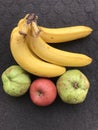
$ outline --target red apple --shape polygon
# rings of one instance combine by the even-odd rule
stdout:
[[[30,97],[33,103],[39,106],[47,106],[53,103],[56,98],[57,94],[57,89],[55,85],[50,79],[43,78],[39,78],[35,80],[34,80],[31,85],[30,88]]]

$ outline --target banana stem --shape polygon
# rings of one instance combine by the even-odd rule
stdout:
[[[27,25],[26,21],[20,29],[19,33],[22,35],[26,36],[28,31],[28,23]]]
[[[38,16],[37,16],[33,13],[31,14],[29,14],[24,21],[25,22],[21,25],[19,33],[22,35],[26,36],[28,33],[28,29],[30,29],[31,33],[32,36],[35,37],[39,36],[40,30],[38,27],[37,22]]]
[[[31,24],[33,20],[34,21],[37,22],[38,16],[37,16],[33,13],[32,13],[28,15],[26,19],[27,20],[27,24]]]
[[[31,14],[29,14],[27,18],[27,24],[31,24],[30,28],[31,28],[32,33],[33,37],[35,37],[39,36],[40,30],[38,27],[37,23],[38,17],[39,16],[37,16],[33,13]]]
[[[38,37],[40,32],[39,28],[38,27],[36,22],[32,22],[31,24],[32,32],[33,37]]]

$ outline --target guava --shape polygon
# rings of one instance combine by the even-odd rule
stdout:
[[[27,92],[29,88],[31,83],[31,79],[28,73],[18,65],[13,65],[9,67],[2,73],[1,79],[2,77],[3,87],[3,88],[5,92],[6,93],[11,96],[13,96],[18,97],[23,95]]]
[[[74,104],[82,103],[86,98],[90,85],[90,83],[86,76],[79,70],[77,69],[72,69],[74,70],[69,70],[67,71],[57,79],[57,84],[56,82],[58,94],[60,96],[61,100],[65,102],[65,103]]]

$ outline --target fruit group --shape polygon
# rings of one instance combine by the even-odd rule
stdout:
[[[30,87],[30,97],[33,103],[37,105],[38,106],[47,106],[53,103],[56,98],[57,94],[57,90],[55,84],[49,79],[43,78],[39,78],[34,81],[32,83]]]
[[[5,70],[2,74],[2,78],[3,86],[4,91],[11,96],[15,96],[16,97],[24,95],[28,90],[31,83],[31,80],[27,72],[23,70],[20,66],[16,65],[13,65],[11,66]]]
[[[82,103],[85,99],[89,89],[90,85],[90,84],[86,76],[80,71],[75,69],[76,70],[69,70],[61,76],[58,78],[57,83],[57,87],[58,93],[62,101],[66,102],[64,103],[75,104]]]
[[[51,104],[55,99],[57,94],[57,89],[59,95],[63,101],[67,103],[74,104],[80,103],[84,101],[88,92],[89,88],[90,85],[88,80],[85,75],[78,70],[71,70],[66,72],[66,66],[71,67],[80,67],[88,65],[92,62],[92,58],[84,54],[77,53],[64,51],[64,50],[57,49],[51,46],[47,43],[45,42],[54,43],[65,42],[85,37],[92,33],[92,29],[89,27],[83,26],[79,26],[60,28],[48,28],[42,27],[37,25],[37,17],[33,12],[32,14],[28,14],[18,22],[17,26],[12,30],[10,40],[10,49],[13,57],[17,63],[19,65],[26,71],[34,75],[41,77],[33,82],[30,87],[30,97],[33,103],[34,103],[39,106],[47,106]],[[60,77],[57,82],[57,88],[55,85],[51,80],[45,78],[58,77],[56,76],[60,76]],[[7,92],[7,89],[4,90]]]

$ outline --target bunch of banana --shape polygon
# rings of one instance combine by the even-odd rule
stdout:
[[[32,74],[43,77],[54,77],[59,76],[65,72],[67,70],[65,69],[67,68],[63,67],[49,63],[42,60],[32,52],[30,50],[28,47],[26,40],[26,36],[28,29],[28,25],[24,24],[25,25],[20,26],[21,24],[24,20],[22,19],[21,21],[20,19],[19,26],[15,27],[12,31],[10,40],[10,44],[11,52],[13,56],[16,61],[23,69]],[[19,27],[22,27],[22,31],[21,31]]]
[[[17,26],[17,27],[14,28],[11,34],[11,38],[10,43],[11,51],[14,58],[19,65],[27,71],[35,75],[43,77],[54,77],[58,76],[62,74],[66,71],[66,66],[77,67],[81,66],[85,66],[91,63],[92,62],[92,58],[88,57],[87,55],[76,53],[69,52],[60,50],[53,47],[46,43],[47,42],[52,43],[56,43],[69,41],[85,37],[89,35],[92,31],[92,29],[88,27],[84,26],[80,26],[70,27],[65,28],[51,29],[39,26],[37,26],[37,16],[36,16],[33,14],[29,14],[24,17],[24,18],[20,20]]]
[[[34,52],[37,56],[46,61],[57,65],[64,66],[69,66],[73,67],[74,66],[76,67],[81,66],[85,66],[91,63],[92,61],[92,59],[86,55],[82,54],[69,52],[60,50],[55,48],[51,46],[45,42],[40,35],[41,32],[37,25],[35,21],[33,20],[30,25],[28,31],[28,35],[26,36],[26,40],[28,44],[28,45],[32,52]],[[85,35],[89,34],[88,33],[88,27],[83,27],[86,28],[87,28],[87,31],[84,31],[84,35],[83,34],[83,32],[81,33],[83,37]],[[55,29],[54,30],[54,36],[52,30],[51,31],[51,35],[56,38],[57,36],[55,34],[57,29]],[[59,40],[63,39],[64,35],[64,31],[62,31],[63,33],[63,35],[60,34],[59,38],[60,36],[63,37]],[[68,28],[66,29],[64,28],[60,30],[64,30],[65,30],[65,34],[69,35],[68,34],[67,32],[66,34],[66,30],[68,30]],[[38,30],[38,34],[36,33],[36,37],[33,35],[35,31],[35,29],[37,33]],[[70,32],[72,32],[72,28],[75,28],[73,27],[69,27]],[[74,35],[78,32],[76,29],[76,33],[74,30],[73,31],[73,35]],[[70,35],[68,36],[72,38]],[[79,30],[79,27],[75,27],[78,28]],[[58,32],[57,32],[58,34],[60,33]],[[61,29],[58,29],[59,30]],[[48,35],[48,32],[47,33]],[[45,35],[44,36],[45,38]]]

